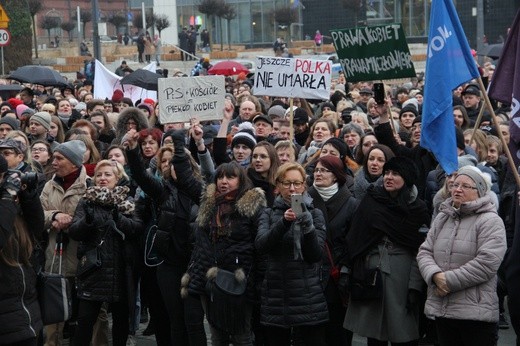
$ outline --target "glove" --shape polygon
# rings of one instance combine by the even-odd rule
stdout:
[[[20,172],[11,171],[7,171],[4,182],[2,187],[12,196],[13,196],[17,195],[21,188]]]
[[[421,292],[414,289],[409,289],[408,291],[406,308],[409,310],[414,309],[419,306],[419,304],[421,301],[421,296],[422,296]]]
[[[297,217],[296,221],[300,226],[303,233],[304,234],[306,234],[310,232],[314,229],[313,224],[313,218],[311,213],[307,210],[306,206],[303,202],[302,205],[302,213]]]
[[[185,153],[185,144],[186,146],[185,137],[185,132],[182,130],[177,130],[173,132],[171,136],[174,146],[174,150],[176,155],[184,155]]]

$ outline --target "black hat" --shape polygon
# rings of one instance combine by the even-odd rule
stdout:
[[[417,123],[421,123],[422,121],[422,116],[416,116],[416,117],[413,121],[412,125],[415,125]]]
[[[234,135],[231,144],[231,148],[233,148],[237,145],[239,144],[243,144],[245,145],[252,150],[253,150],[257,143],[253,132],[251,128],[243,128]],[[249,127],[251,127],[250,123],[249,122]]]
[[[473,95],[478,96],[480,97],[481,95],[479,86],[475,84],[468,84],[464,89],[461,94],[463,97],[465,94],[469,94]]]
[[[322,103],[321,108],[322,110],[325,107],[329,107],[332,111],[336,111],[336,108],[332,102],[325,101],[327,102]]]
[[[263,114],[259,114],[253,118],[253,124],[254,124],[259,121],[262,121],[271,125],[272,127],[273,123],[273,120],[268,116]]]
[[[417,181],[419,176],[417,167],[414,162],[410,159],[406,157],[402,156],[396,156],[387,161],[384,166],[383,169],[384,172],[391,170],[400,174],[404,181],[407,187],[412,187]]]
[[[495,126],[491,126],[487,125],[480,128],[480,129],[486,133],[488,135],[492,135],[498,137],[499,137],[498,132]]]
[[[409,104],[402,108],[399,114],[399,118],[401,118],[401,117],[404,113],[409,112],[413,113],[415,116],[416,117],[418,116],[418,112],[416,107],[414,105],[410,104]]]
[[[218,132],[214,125],[206,125],[204,126],[203,127],[203,136],[204,144],[207,145],[211,144],[216,136]]]
[[[332,145],[335,149],[337,149],[340,155],[340,159],[343,161],[344,160],[346,156],[351,156],[351,153],[349,148],[345,142],[345,141],[339,138],[335,137],[331,137],[324,143],[322,147],[328,144]]]
[[[309,119],[309,117],[306,111],[303,109],[299,107],[293,110],[293,124],[299,125],[303,124],[308,123]]]

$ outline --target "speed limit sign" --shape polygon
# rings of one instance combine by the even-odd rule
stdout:
[[[11,37],[10,32],[6,29],[0,29],[0,45],[1,47],[9,45]]]

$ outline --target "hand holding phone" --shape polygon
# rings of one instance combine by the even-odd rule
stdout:
[[[291,208],[297,217],[302,214],[303,210],[302,209],[303,198],[302,194],[292,194],[291,197]]]
[[[385,88],[383,83],[375,83],[373,84],[374,98],[375,100],[378,105],[384,105],[385,103],[386,94],[385,93]]]

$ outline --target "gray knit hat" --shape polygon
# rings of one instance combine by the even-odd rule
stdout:
[[[19,130],[19,120],[9,116],[6,116],[0,119],[0,124],[6,124],[10,126],[13,130]]]
[[[484,177],[482,172],[476,167],[468,166],[464,166],[457,171],[457,176],[463,175],[467,176],[475,182],[477,190],[479,197],[483,197],[485,195],[489,192],[490,188]]]
[[[50,130],[51,124],[52,119],[50,114],[48,112],[42,111],[36,113],[30,117],[30,120],[33,121],[37,122],[42,125],[45,129]]]
[[[73,140],[66,142],[59,145],[54,149],[54,152],[58,152],[67,158],[74,165],[79,168],[83,165],[83,157],[86,150],[86,146],[82,141],[78,140]]]

